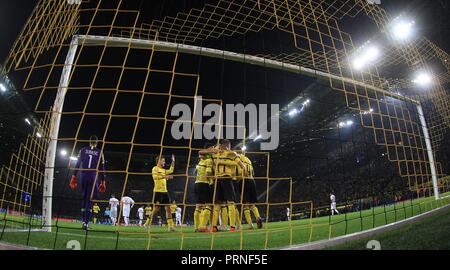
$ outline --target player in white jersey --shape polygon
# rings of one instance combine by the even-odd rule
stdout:
[[[182,218],[182,209],[179,207],[177,207],[176,210],[176,226],[181,226],[182,224],[181,220]]]
[[[287,220],[290,221],[290,209],[289,206],[286,210]]]
[[[125,225],[126,226],[130,225],[129,224],[129,219],[131,208],[133,208],[134,204],[135,203],[133,199],[127,196],[123,196],[121,200],[122,214],[124,219]]]
[[[139,226],[143,226],[144,212],[144,207],[142,206],[138,209],[139,225]]]
[[[113,225],[115,226],[117,222],[117,218],[118,212],[117,207],[119,204],[119,200],[114,197],[116,196],[112,195],[109,201],[110,209],[110,218]]]
[[[331,209],[331,214],[334,215],[335,211],[338,215],[339,213],[336,206],[336,199],[335,195],[331,194],[330,193]]]

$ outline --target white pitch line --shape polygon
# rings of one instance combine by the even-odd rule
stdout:
[[[9,233],[14,233],[31,232],[43,232],[43,230],[41,229],[30,229],[32,230],[28,229],[5,229],[4,232]]]
[[[365,237],[367,237],[388,231],[389,229],[393,229],[418,221],[431,215],[443,209],[450,208],[450,204],[443,206],[426,212],[403,220],[385,225],[364,231],[333,238],[299,245],[295,245],[288,247],[281,248],[281,250],[307,250],[322,249],[333,246],[345,243],[349,241],[359,240]]]

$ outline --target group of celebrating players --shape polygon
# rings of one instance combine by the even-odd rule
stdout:
[[[251,215],[253,213],[258,228],[262,228],[263,224],[257,206],[257,196],[253,165],[250,159],[246,156],[244,151],[239,154],[231,149],[231,141],[222,139],[217,146],[208,145],[199,151],[199,161],[196,167],[195,188],[195,195],[196,205],[194,215],[195,232],[218,232],[219,218],[221,222],[221,229],[229,228],[229,231],[236,231],[241,225],[240,213],[236,205],[237,201],[242,204],[245,218],[250,229],[254,228]],[[71,189],[75,189],[77,185],[77,174],[81,167],[81,186],[83,199],[81,208],[83,228],[87,230],[91,213],[92,201],[98,199],[98,193],[106,191],[106,178],[104,166],[104,159],[100,151],[97,147],[98,141],[97,136],[91,136],[89,146],[81,149],[69,185]],[[164,157],[156,157],[156,164],[151,171],[154,183],[153,196],[153,209],[146,208],[147,221],[145,225],[151,225],[153,217],[157,215],[161,208],[165,209],[168,228],[171,231],[175,230],[174,219],[171,208],[174,202],[171,198],[167,188],[167,180],[173,179],[172,175],[175,169],[175,158],[173,154],[169,169],[165,169],[166,163]],[[131,203],[121,202],[124,206],[123,210]],[[96,182],[97,172],[100,180]]]

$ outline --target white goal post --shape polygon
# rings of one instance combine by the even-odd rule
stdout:
[[[44,183],[43,192],[43,204],[42,208],[43,226],[44,231],[51,232],[53,184],[54,178],[54,169],[60,123],[65,98],[77,50],[80,44],[101,46],[107,44],[113,46],[127,46],[131,45],[132,48],[152,48],[159,50],[197,55],[208,57],[261,66],[266,68],[282,70],[287,72],[298,73],[324,80],[331,80],[353,84],[380,92],[397,99],[410,101],[416,104],[425,139],[431,169],[435,198],[439,200],[439,190],[437,184],[437,177],[436,170],[431,143],[423,111],[420,102],[352,79],[338,76],[328,73],[300,66],[260,57],[227,51],[196,46],[165,42],[148,40],[127,38],[85,35],[74,35],[72,39],[61,76],[57,94],[53,105],[50,126],[50,143],[47,151]]]

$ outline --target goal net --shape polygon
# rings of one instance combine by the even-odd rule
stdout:
[[[77,240],[87,249],[260,249],[275,248],[329,238],[380,226],[448,204],[448,148],[450,117],[450,97],[446,88],[449,69],[447,53],[422,36],[405,45],[396,43],[388,28],[394,18],[379,6],[360,0],[344,1],[296,0],[196,1],[175,6],[167,1],[112,1],[106,0],[72,1],[40,0],[12,48],[1,71],[14,81],[19,92],[30,100],[39,119],[29,136],[11,156],[10,162],[2,165],[0,177],[0,225],[2,229],[0,240],[45,248],[65,249],[68,241]],[[207,142],[217,146],[221,138],[230,138],[234,152],[246,155],[253,165],[257,201],[255,205],[263,222],[262,229],[249,230],[245,200],[245,185],[236,191],[236,225],[239,232],[197,233],[194,227],[196,206],[195,185],[199,153]],[[91,135],[98,136],[98,148],[103,158],[94,169],[96,186],[106,174],[107,192],[89,195],[89,200],[100,208],[97,213],[92,209],[96,222],[86,232],[81,229],[81,187],[71,190],[68,183],[74,171],[80,149],[89,146]],[[169,219],[162,211],[152,217],[150,227],[139,227],[138,207],[155,207],[153,169],[156,157],[165,157],[168,166],[172,155],[176,158],[173,179],[166,181],[171,200],[163,205],[176,204],[181,210],[180,223],[174,232],[168,232]],[[134,200],[130,226],[124,225],[123,208],[119,207],[118,226],[112,226],[107,210],[112,194],[119,200],[127,195]],[[375,37],[368,44],[356,44],[352,38],[352,22],[357,18],[370,25]],[[417,87],[406,74],[424,71],[432,76],[433,82],[426,91]],[[358,57],[375,42],[384,56],[355,67]],[[330,194],[336,195],[339,214],[331,216]],[[274,141],[277,145],[269,150],[261,149]],[[228,114],[229,105],[242,110]],[[240,111],[244,114],[243,121],[226,121],[239,118]],[[229,216],[220,221],[226,230]],[[258,222],[251,212],[252,223]],[[213,108],[221,108],[218,116]],[[191,113],[182,116],[183,109]],[[216,183],[222,180],[216,175]]]

